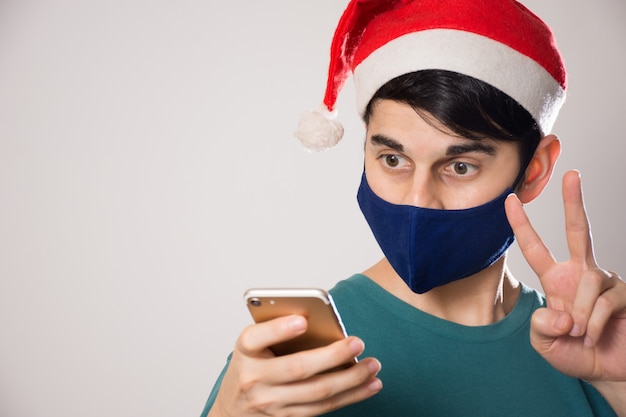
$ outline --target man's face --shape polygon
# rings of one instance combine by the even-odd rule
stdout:
[[[408,105],[389,100],[381,100],[374,105],[368,124],[365,151],[365,169],[368,182],[372,190],[381,198],[391,203],[438,209],[462,209],[478,206],[494,199],[513,184],[520,168],[519,164],[518,147],[516,143],[486,139],[478,141],[455,136],[433,118],[427,121]]]

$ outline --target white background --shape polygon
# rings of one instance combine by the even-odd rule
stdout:
[[[328,287],[375,262],[380,254],[356,205],[355,195],[361,173],[363,128],[355,115],[351,82],[340,97],[339,112],[347,134],[339,148],[320,154],[307,154],[291,136],[300,113],[317,105],[323,95],[330,38],[346,0],[303,1],[281,0],[253,1],[27,0],[0,2],[0,417],[197,416],[239,332],[250,321],[240,295],[249,286],[283,285]],[[552,185],[527,209],[534,223],[559,260],[566,257],[559,179],[567,168],[581,169],[599,263],[626,276],[624,198],[624,156],[626,8],[622,0],[526,0],[526,4],[553,26],[571,76],[569,97],[555,128],[565,147]],[[515,248],[509,261],[516,277],[536,286],[537,282]]]

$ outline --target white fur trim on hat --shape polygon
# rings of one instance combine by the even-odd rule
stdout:
[[[387,82],[403,74],[426,69],[438,69],[459,72],[481,80],[499,89],[520,103],[535,118],[543,135],[550,133],[559,111],[565,99],[565,91],[561,86],[540,64],[523,54],[501,43],[487,37],[464,31],[445,29],[433,29],[407,34],[392,40],[373,52],[355,68],[353,76],[356,88],[357,109],[362,116],[367,105],[378,89]]]

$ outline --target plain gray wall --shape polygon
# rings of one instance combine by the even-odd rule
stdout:
[[[295,1],[291,0],[246,1],[28,0],[0,2],[0,417],[197,416],[240,330],[250,322],[241,296],[246,287],[279,285],[327,287],[376,261],[380,255],[354,200],[361,170],[363,128],[355,115],[351,80],[340,97],[339,112],[347,134],[339,148],[318,155],[305,152],[291,135],[301,112],[316,106],[323,95],[330,38],[346,0]],[[552,25],[569,69],[570,95],[554,130],[563,140],[564,151],[551,186],[527,209],[534,224],[559,259],[567,258],[559,179],[567,168],[581,169],[600,265],[626,275],[624,248],[624,149],[626,8],[622,0],[526,0],[526,4]],[[510,263],[516,276],[534,286],[538,283],[515,248]]]

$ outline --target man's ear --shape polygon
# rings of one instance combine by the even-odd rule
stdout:
[[[522,203],[529,203],[539,196],[549,181],[561,151],[560,140],[554,135],[547,135],[541,139],[537,148],[526,170],[524,180],[517,192],[518,197]]]

